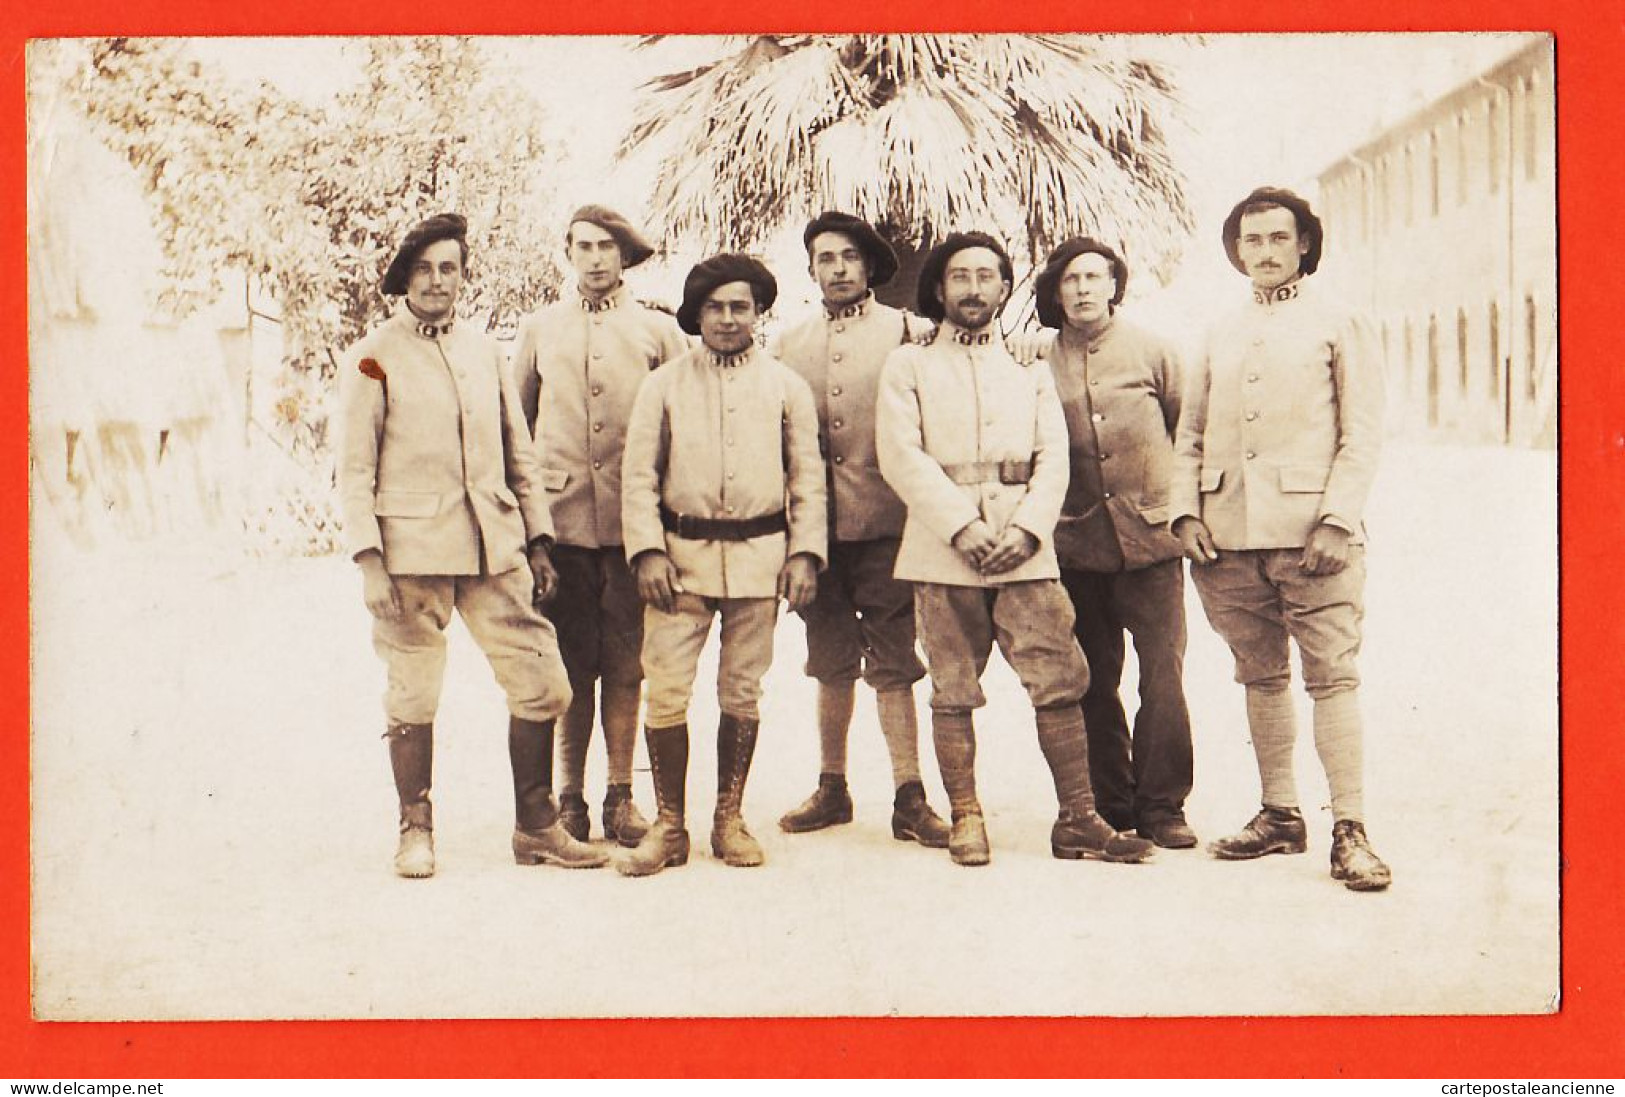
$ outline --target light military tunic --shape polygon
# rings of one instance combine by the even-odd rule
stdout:
[[[1255,290],[1253,299],[1215,324],[1190,376],[1176,439],[1169,517],[1195,516],[1207,525],[1219,550],[1302,548],[1322,519],[1352,533],[1351,543],[1363,543],[1363,509],[1377,469],[1382,433],[1383,361],[1368,321],[1299,280],[1271,291]]]
[[[629,563],[649,550],[668,553],[686,593],[719,598],[776,598],[778,575],[789,556],[808,552],[823,565],[827,561],[825,473],[818,449],[817,417],[811,392],[797,373],[757,348],[724,359],[700,347],[658,368],[637,394],[627,431],[622,481],[624,545]],[[665,531],[660,518],[661,505],[680,515],[738,521],[786,510],[788,531],[737,541],[688,539]]]
[[[1027,368],[1015,362],[996,333],[968,333],[944,322],[930,346],[902,346],[889,356],[881,381],[877,427],[877,449],[883,475],[908,508],[896,576],[917,582],[984,587],[1060,576],[1052,538],[1070,477],[1068,432],[1050,369],[1041,362]],[[998,534],[1012,524],[1030,533],[1038,542],[1038,551],[1020,566],[1000,575],[981,575],[951,544],[952,537],[980,517]],[[999,483],[995,474],[977,483],[956,483],[945,469],[956,465],[1031,462],[1030,480],[1025,483]]]
[[[626,427],[637,392],[652,370],[687,351],[690,343],[672,316],[634,301],[624,285],[596,304],[576,295],[540,309],[522,324],[512,362],[520,400],[539,447],[543,475],[559,543],[588,549],[621,545],[621,469]]]

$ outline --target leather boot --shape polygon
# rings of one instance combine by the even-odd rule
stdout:
[[[559,797],[558,812],[558,824],[571,837],[577,841],[584,842],[588,840],[590,833],[590,815],[587,803],[580,791],[563,792]]]
[[[990,847],[975,784],[975,761],[976,747],[973,718],[969,711],[934,711],[932,715],[933,741],[943,782],[950,801],[952,822],[948,843],[949,854],[955,863],[968,866],[986,865],[990,862]]]
[[[922,782],[910,781],[898,788],[895,795],[891,829],[895,839],[903,841],[913,840],[924,846],[939,849],[948,847],[950,839],[950,827],[928,804]]]
[[[757,739],[758,721],[725,714],[721,716],[718,734],[718,786],[711,841],[712,854],[734,868],[760,866],[764,860],[762,848],[746,827],[742,817],[742,801]]]
[[[604,834],[607,839],[627,848],[635,847],[649,830],[649,823],[642,815],[632,798],[631,785],[609,785],[602,809],[602,819]]]
[[[1391,884],[1391,870],[1371,848],[1361,821],[1345,819],[1334,822],[1332,847],[1330,856],[1332,878],[1343,882],[1348,889],[1359,891],[1376,891],[1386,889]]]
[[[1231,860],[1252,859],[1273,853],[1300,854],[1307,850],[1307,829],[1301,813],[1297,807],[1283,808],[1265,805],[1238,834],[1217,839],[1209,844],[1208,851],[1217,858]]]
[[[404,878],[425,878],[434,875],[435,863],[432,830],[432,807],[429,797],[432,782],[433,724],[397,724],[390,725],[384,736],[388,742],[391,765],[399,801],[400,825],[398,845],[394,860],[394,872]]]
[[[657,873],[666,867],[686,865],[690,850],[690,838],[685,826],[686,800],[686,780],[689,752],[688,729],[685,724],[667,728],[645,728],[645,736],[657,802],[657,817],[633,851],[615,862],[617,871],[626,876],[645,876]]]
[[[852,822],[853,806],[844,774],[822,773],[816,791],[799,806],[781,817],[779,827],[787,833],[805,833]]]
[[[1057,820],[1051,830],[1052,855],[1059,859],[1074,860],[1088,859],[1124,863],[1139,863],[1150,857],[1157,847],[1149,840],[1117,831],[1096,812],[1088,759],[1088,746],[1082,711],[1076,704],[1038,710],[1035,714],[1040,747],[1051,769],[1060,807]]]
[[[608,862],[608,855],[575,839],[560,826],[551,791],[554,721],[540,722],[509,716],[509,748],[515,796],[515,827],[512,839],[512,850],[516,863],[523,865],[549,864],[569,868],[597,868]]]

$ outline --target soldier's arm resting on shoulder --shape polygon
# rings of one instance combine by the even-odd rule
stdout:
[[[1057,332],[1053,329],[1040,327],[1023,329],[1012,334],[1007,341],[1007,346],[1011,355],[1022,365],[1029,366],[1038,361],[1047,359],[1057,337]]]

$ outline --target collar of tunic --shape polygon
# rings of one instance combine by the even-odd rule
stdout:
[[[860,317],[866,314],[870,302],[874,299],[872,292],[868,292],[862,299],[849,305],[833,310],[826,306],[823,311],[826,319],[830,321]]]
[[[725,369],[735,368],[746,363],[750,358],[754,350],[754,346],[730,355],[720,354],[707,348],[702,350],[702,359],[713,366]]]
[[[1253,297],[1256,304],[1267,305],[1296,299],[1299,295],[1299,288],[1302,281],[1294,281],[1271,289],[1253,288]]]
[[[583,311],[592,314],[603,313],[619,307],[624,295],[624,282],[616,286],[611,292],[601,299],[595,301],[584,295],[580,297],[580,306]]]
[[[962,346],[987,346],[993,341],[992,330],[992,322],[980,329],[974,330],[965,329],[949,321],[943,320],[939,330],[941,335]]]
[[[1069,349],[1085,349],[1091,354],[1097,352],[1113,330],[1115,321],[1114,314],[1109,313],[1092,335],[1087,335],[1070,325],[1063,324],[1057,340],[1062,347]]]
[[[430,340],[437,340],[447,335],[452,331],[455,321],[451,320],[435,323],[414,319],[413,330],[422,338]]]

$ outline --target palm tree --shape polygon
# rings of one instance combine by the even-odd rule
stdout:
[[[1181,103],[1165,65],[1130,55],[1127,40],[1050,35],[764,35],[727,40],[722,58],[645,83],[631,129],[619,149],[622,160],[652,156],[657,164],[651,210],[669,242],[696,237],[705,248],[749,248],[789,222],[822,208],[843,208],[884,226],[905,257],[905,271],[890,287],[911,296],[910,255],[954,229],[980,227],[1001,233],[1031,265],[1067,236],[1085,232],[1121,246],[1135,266],[1162,274],[1169,272],[1192,226],[1183,177],[1169,154],[1166,132],[1180,117]]]

